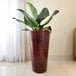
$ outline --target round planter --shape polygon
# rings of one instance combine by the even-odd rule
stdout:
[[[48,31],[30,31],[31,44],[30,42],[31,46],[30,44],[31,48],[31,55],[32,67],[33,71],[37,73],[44,73],[47,69],[48,53],[49,44],[50,32]]]

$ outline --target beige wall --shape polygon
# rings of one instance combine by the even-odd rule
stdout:
[[[49,58],[52,57],[72,57],[73,47],[73,30],[75,26],[76,28],[76,0],[29,0],[32,1],[32,2],[38,9],[39,12],[43,7],[47,7],[50,11],[50,15],[55,9],[59,9],[60,11],[60,13],[53,18],[52,22],[49,23],[49,25],[51,25],[53,30],[50,36],[50,40],[49,53]]]

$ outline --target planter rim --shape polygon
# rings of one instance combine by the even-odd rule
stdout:
[[[53,31],[41,30],[34,30],[32,31],[28,31],[31,32],[47,32],[51,33]]]

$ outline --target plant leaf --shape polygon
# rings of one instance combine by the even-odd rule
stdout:
[[[28,18],[24,16],[24,21],[26,25],[30,27],[34,30],[34,29],[30,22]]]
[[[40,22],[46,18],[48,15],[49,17],[49,10],[47,8],[43,8],[39,15],[38,16],[36,20],[40,25]]]
[[[49,19],[43,24],[41,25],[44,26],[50,22],[52,20],[53,16],[57,14],[58,12],[59,14],[59,10],[55,10]]]
[[[31,26],[35,28],[35,30],[39,30],[39,26],[38,28],[39,24],[28,14],[27,13],[27,12],[21,9],[16,9],[22,13],[31,25]]]
[[[38,15],[37,10],[34,6],[34,5],[29,2],[26,3],[28,4],[32,14],[33,17],[36,21],[37,15]]]
[[[14,17],[12,18],[19,22],[24,23],[25,23],[25,22],[21,20]]]
[[[52,31],[52,30],[51,26],[50,26],[43,28],[43,30]]]
[[[31,31],[29,29],[25,28],[26,29],[22,29],[22,31]]]
[[[57,14],[58,12],[59,14],[59,10],[55,10],[53,14],[51,15],[53,16]]]
[[[24,16],[24,21],[26,25],[32,28],[32,30],[35,30],[39,28],[40,27],[35,27],[31,25],[31,23],[28,18]]]

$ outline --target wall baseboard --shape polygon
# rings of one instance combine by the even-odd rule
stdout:
[[[66,61],[66,60],[70,61],[71,60],[72,62],[73,58],[72,56],[54,56],[50,55],[52,56],[48,56],[48,60],[55,61]],[[30,56],[28,59],[25,60],[31,60]]]
[[[62,61],[67,60],[73,60],[73,57],[71,56],[49,56],[48,58],[49,60],[53,60],[57,61],[58,60]]]

